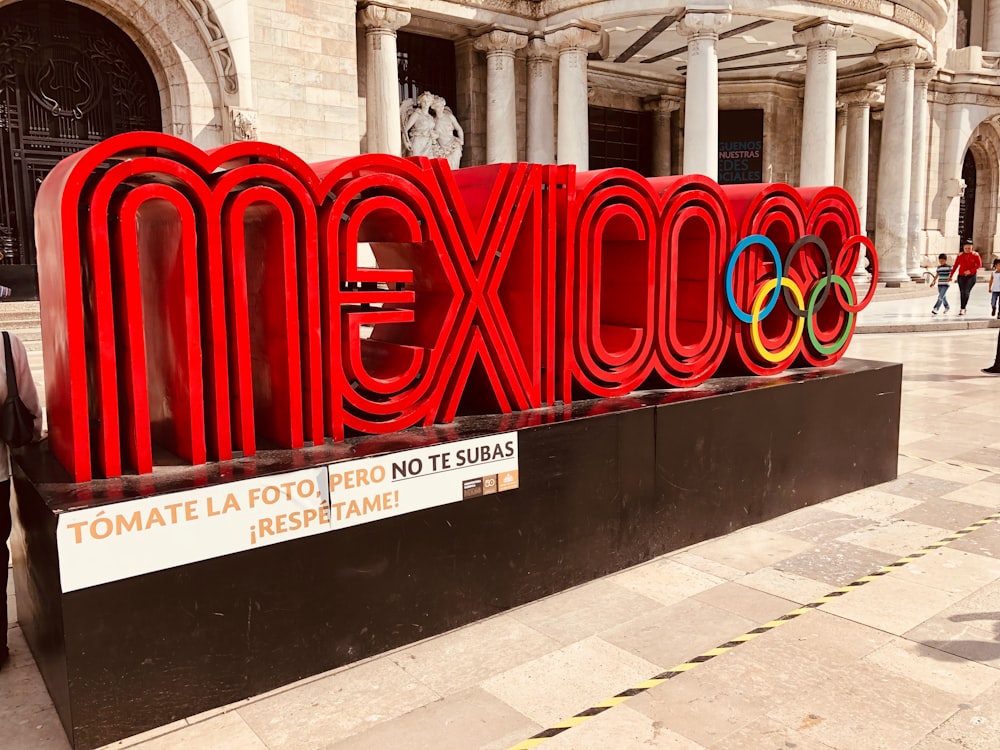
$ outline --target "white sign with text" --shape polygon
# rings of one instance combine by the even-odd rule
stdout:
[[[62,513],[58,517],[57,533],[62,591],[67,592],[265,546],[518,488],[517,432],[498,435],[461,441],[234,482]]]

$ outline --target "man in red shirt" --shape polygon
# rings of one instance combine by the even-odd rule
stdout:
[[[960,308],[959,315],[965,315],[968,302],[971,291],[976,282],[976,275],[982,264],[980,256],[974,251],[972,241],[967,239],[963,245],[961,253],[956,258],[949,281],[957,274],[960,294]]]

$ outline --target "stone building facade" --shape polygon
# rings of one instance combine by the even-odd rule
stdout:
[[[400,98],[442,85],[466,135],[462,165],[518,160],[572,162],[583,168],[621,164],[652,174],[704,173],[724,181],[785,181],[796,185],[841,184],[854,195],[881,252],[886,281],[903,284],[940,251],[957,252],[960,235],[971,236],[986,260],[1000,251],[997,224],[1000,140],[1000,0],[823,0],[816,2],[741,0],[598,0],[160,0],[0,0],[0,120],[4,213],[0,215],[9,262],[32,263],[31,236],[23,227],[36,182],[58,152],[79,148],[139,121],[120,117],[96,123],[96,100],[116,90],[129,100],[122,65],[97,68],[73,34],[99,21],[118,30],[121,41],[148,64],[149,95],[158,106],[148,124],[207,148],[250,137],[283,145],[312,162],[372,151],[400,152]],[[53,29],[36,30],[36,18],[53,18]],[[55,88],[59,74],[84,83]],[[71,29],[54,29],[59,19],[72,16]],[[38,72],[50,64],[53,78]]]

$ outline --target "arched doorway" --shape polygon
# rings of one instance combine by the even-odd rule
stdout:
[[[960,244],[966,240],[973,238],[975,227],[975,217],[977,178],[977,169],[974,156],[971,149],[966,154],[963,162],[962,175],[965,187],[960,200],[959,223],[959,240]],[[958,252],[961,247],[956,247],[953,252]]]
[[[6,265],[34,265],[33,208],[38,186],[54,165],[64,157],[115,134],[136,130],[161,130],[160,105],[156,81],[142,53],[123,31],[99,14],[62,0],[34,0],[0,8],[0,244]]]

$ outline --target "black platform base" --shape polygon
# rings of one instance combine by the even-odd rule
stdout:
[[[19,456],[16,480],[19,526],[13,540],[18,617],[74,748],[91,748],[451,629],[694,543],[844,493],[896,477],[902,367],[898,365],[847,360],[832,369],[789,372],[777,378],[722,378],[695,390],[648,393],[503,417],[461,419],[457,424],[288,453],[275,452],[206,470],[181,469],[152,480],[134,477],[79,486],[52,481],[61,471],[41,446]],[[75,508],[209,484],[513,429],[518,429],[520,486],[514,490],[67,593],[61,591],[55,529],[59,513]]]

